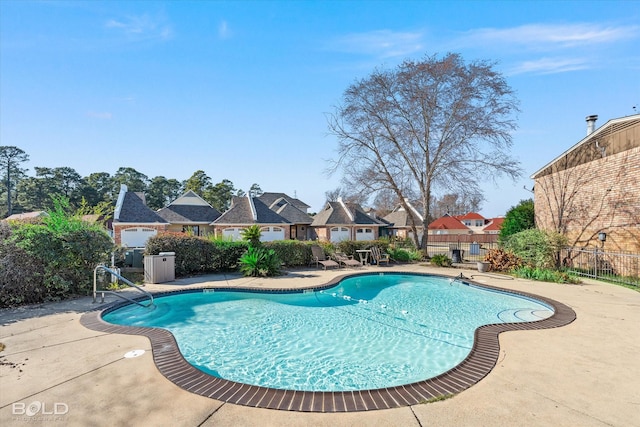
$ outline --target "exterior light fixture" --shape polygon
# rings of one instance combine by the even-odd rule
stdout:
[[[598,240],[602,242],[605,242],[607,236],[605,232],[601,232],[599,233],[598,234]]]

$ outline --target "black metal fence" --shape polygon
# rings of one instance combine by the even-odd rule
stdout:
[[[620,252],[607,252],[597,248],[581,248],[569,247],[562,250],[560,256],[562,270],[581,276],[610,281],[635,286],[640,286],[640,254]],[[433,242],[428,244],[428,255],[444,254],[451,258],[454,263],[472,262],[483,261],[487,252],[498,247],[498,243],[456,242]]]
[[[565,249],[561,252],[562,268],[566,271],[581,276],[588,277],[636,286],[640,286],[640,254],[620,252],[606,252],[597,248],[580,248],[570,247]]]

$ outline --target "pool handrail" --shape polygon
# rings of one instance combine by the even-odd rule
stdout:
[[[98,265],[94,270],[93,293],[93,303],[96,303],[97,292],[100,292],[102,295],[101,303],[105,302],[104,301],[104,294],[109,293],[135,304],[139,305],[143,307],[150,307],[154,305],[153,297],[152,294],[146,291],[129,280],[119,274],[115,271],[103,265]],[[97,290],[97,270],[102,269],[126,284],[130,287],[132,287],[143,293],[144,295],[148,297],[150,301],[148,305],[145,305],[138,301],[116,292],[107,290]]]

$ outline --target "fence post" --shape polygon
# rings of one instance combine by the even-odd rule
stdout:
[[[598,249],[599,248],[595,247],[594,252],[594,278],[597,279],[598,275]]]

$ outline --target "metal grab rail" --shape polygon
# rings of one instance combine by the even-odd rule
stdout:
[[[105,302],[104,301],[104,294],[109,293],[135,304],[139,305],[143,307],[148,307],[153,306],[154,303],[152,294],[144,290],[127,279],[114,271],[103,265],[98,265],[94,270],[93,293],[93,303],[96,303],[97,292],[100,292],[102,295],[101,303]],[[145,305],[140,302],[116,292],[112,291],[104,290],[97,290],[97,271],[101,269],[109,273],[117,278],[122,281],[129,286],[134,288],[141,292],[148,297],[150,301],[148,305]]]

